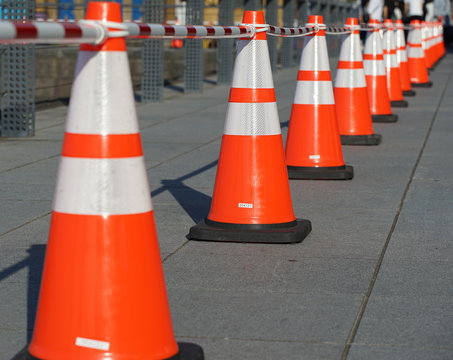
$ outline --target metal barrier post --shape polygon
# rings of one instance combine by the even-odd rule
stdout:
[[[142,49],[142,73],[141,96],[141,102],[157,102],[163,100],[163,89],[164,85],[163,70],[164,57],[163,44],[163,40],[159,39],[148,39],[143,40]],[[163,23],[165,20],[165,0],[148,0],[144,2],[143,21],[149,23]]]
[[[266,0],[266,23],[277,26],[278,18],[278,0]],[[277,72],[277,63],[278,59],[277,48],[277,38],[272,36],[268,36],[267,39],[268,45],[272,72]]]
[[[219,39],[217,42],[217,84],[230,84],[232,80],[233,60],[233,51],[234,39]],[[223,26],[227,26],[234,23],[234,2],[230,0],[220,0],[219,5],[219,18],[218,16],[219,25]]]
[[[293,67],[294,63],[293,61],[294,57],[293,49],[294,45],[294,38],[282,38],[282,56],[281,60],[283,68],[288,68]],[[293,27],[294,23],[295,1],[293,0],[284,0],[283,7],[283,27]]]
[[[185,41],[185,58],[184,81],[184,92],[201,93],[203,89],[203,40],[197,39],[189,39]],[[187,0],[186,19],[186,24],[195,25],[203,24],[204,0]]]
[[[23,137],[35,135],[35,45],[11,45],[11,46],[1,46],[1,100],[0,133],[1,137]],[[34,20],[35,0],[1,0],[1,18],[4,20]]]

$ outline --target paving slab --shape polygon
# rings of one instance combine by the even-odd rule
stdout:
[[[378,360],[398,359],[401,360],[424,360],[428,359],[433,360],[448,360],[452,358],[453,354],[453,349],[447,349],[428,347],[424,348],[420,347],[390,346],[380,345],[371,346],[367,345],[363,346],[359,345],[354,345],[351,350],[348,357],[349,360],[361,360],[365,358],[370,358]]]
[[[229,360],[233,359],[254,360],[258,359],[263,360],[273,360],[281,358],[281,354],[286,354],[286,359],[299,359],[302,355],[304,360],[331,359],[336,359],[340,358],[343,347],[335,344],[323,343],[319,344],[315,343],[294,342],[286,341],[266,341],[250,339],[244,340],[228,338],[218,339],[192,338],[179,337],[182,342],[194,342],[203,347],[206,359]]]

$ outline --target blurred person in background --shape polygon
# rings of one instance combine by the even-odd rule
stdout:
[[[417,20],[424,21],[423,0],[404,0],[405,4],[405,12],[407,20],[407,22],[409,22],[413,20]]]

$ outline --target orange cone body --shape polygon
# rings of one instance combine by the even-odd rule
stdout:
[[[402,107],[407,107],[408,105],[406,101],[404,101],[401,86],[400,73],[397,59],[395,39],[394,38],[393,23],[391,19],[385,19],[384,24],[386,29],[384,33],[383,44],[384,61],[386,70],[388,92],[391,106]]]
[[[178,346],[174,339],[162,268],[152,205],[137,120],[124,38],[113,38],[98,46],[81,45],[77,65],[60,162],[47,249],[33,338],[28,350],[30,354],[39,359],[92,360],[107,359],[168,359],[178,354]],[[86,19],[122,23],[120,4],[107,2],[88,3]]]
[[[360,45],[359,27],[357,18],[348,18],[344,27],[350,28],[353,33],[344,35],[339,57],[335,82],[334,93],[336,111],[338,122],[340,135],[342,144],[359,145],[378,145],[381,141],[381,135],[374,134],[369,106],[367,87],[363,67],[363,63]]]
[[[392,114],[387,85],[387,80],[381,38],[379,32],[379,22],[374,19],[370,19],[369,26],[374,27],[374,31],[368,33],[365,45],[364,54],[363,58],[365,75],[367,84],[368,94],[368,98],[370,106],[370,110],[373,122],[396,122],[398,118],[397,115]]]
[[[295,220],[284,157],[282,138],[268,50],[266,32],[259,32],[251,39],[243,37],[239,40],[230,95],[210,212],[207,218],[190,229],[189,239],[202,240],[244,242],[260,242],[279,243],[300,242],[310,232],[311,224],[306,220]],[[245,11],[243,23],[252,24],[264,24],[264,14],[259,11]]]
[[[344,164],[339,133],[328,57],[323,20],[322,16],[311,15],[307,23],[319,25],[321,29],[316,34],[305,36],[298,75],[296,91],[291,114],[286,145],[286,159],[290,178],[305,179],[351,179],[353,175],[353,168]]]
[[[403,21],[399,19],[395,21],[396,30],[395,33],[396,51],[397,61],[399,66],[400,74],[400,83],[402,92],[404,96],[413,96],[416,94],[412,89],[410,81],[409,72],[409,68],[407,56],[404,31],[403,26]]]
[[[409,32],[407,44],[407,53],[408,59],[410,80],[413,87],[431,87],[432,83],[429,81],[424,52],[422,47],[421,30],[420,20],[414,20],[409,24],[413,27]]]

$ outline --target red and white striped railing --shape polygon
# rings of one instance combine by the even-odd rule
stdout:
[[[351,29],[347,27],[320,26],[311,24],[302,27],[290,28],[278,27],[266,24],[256,25],[241,24],[237,26],[212,26],[190,25],[168,25],[128,22],[120,23],[82,20],[77,22],[34,21],[28,22],[0,21],[0,44],[67,43],[88,43],[99,44],[112,37],[145,38],[155,39],[168,38],[194,38],[205,39],[237,38],[242,37],[251,38],[258,32],[265,32],[272,36],[293,37],[313,34],[322,29],[326,34],[337,35],[350,33]],[[356,29],[362,31],[372,31],[373,27],[362,25]]]

